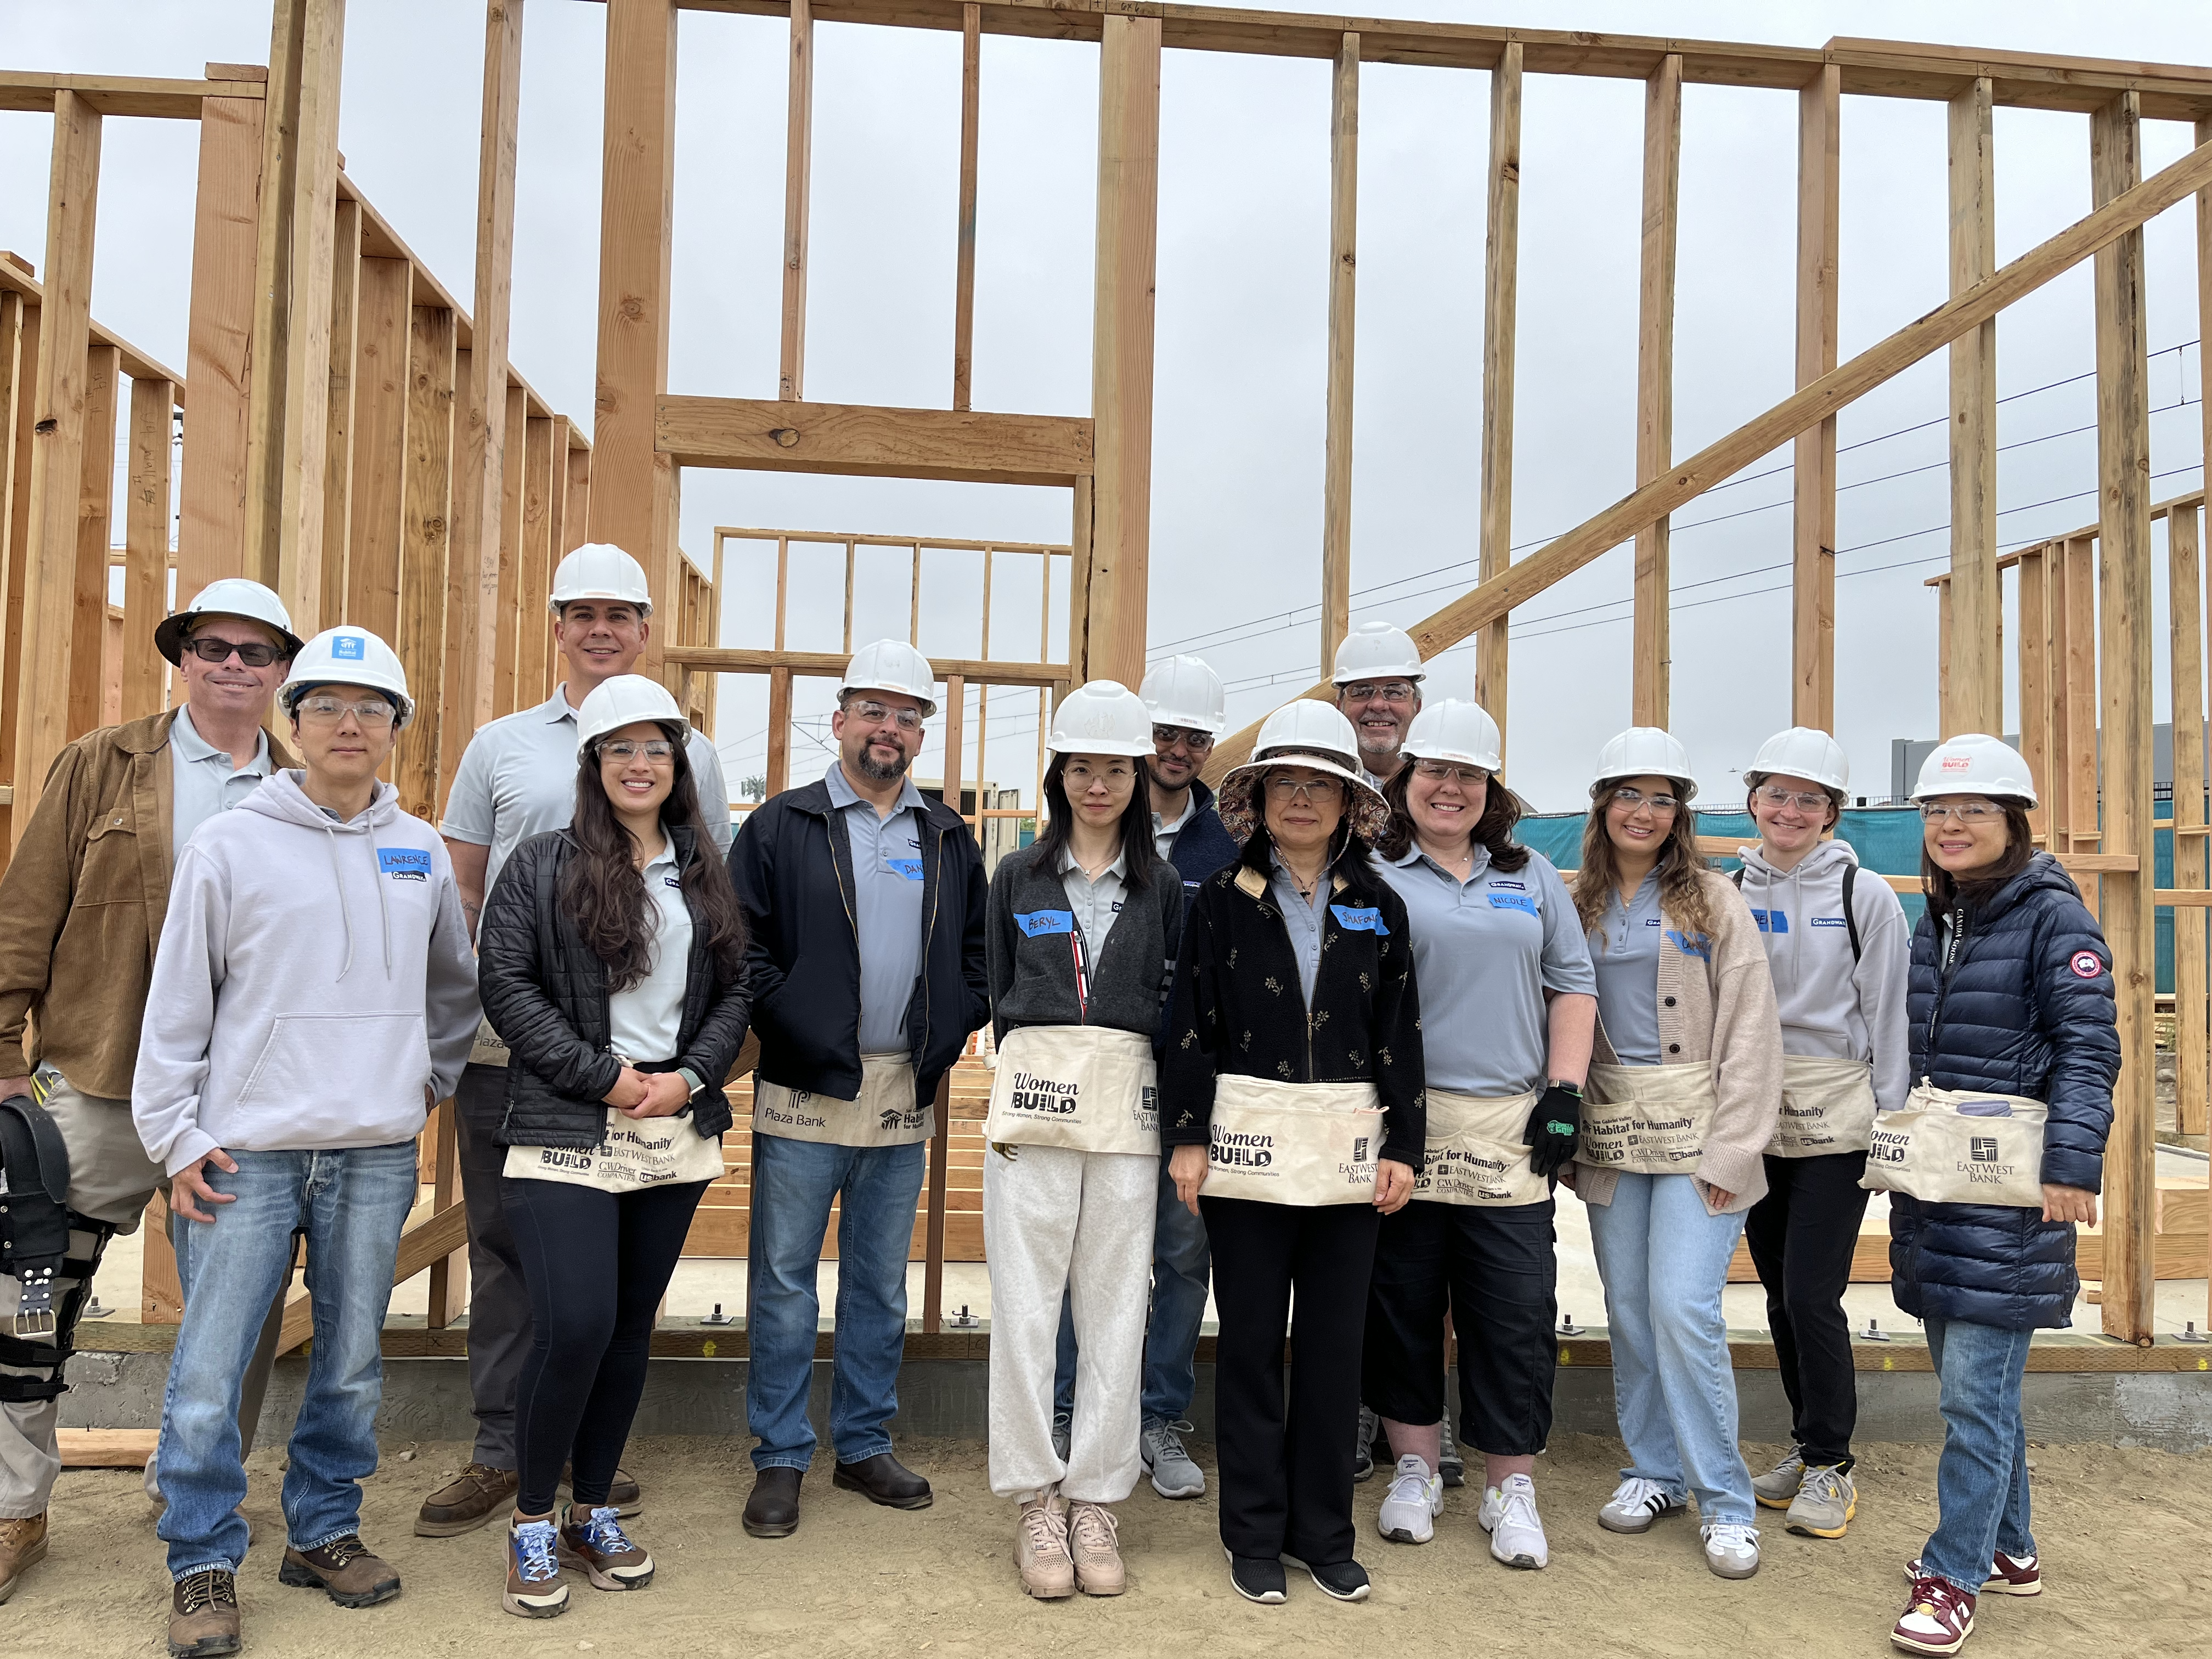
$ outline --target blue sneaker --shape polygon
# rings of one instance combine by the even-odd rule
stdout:
[[[556,1531],[550,1520],[510,1524],[508,1530],[509,1569],[501,1605],[506,1612],[526,1618],[550,1618],[566,1612],[568,1603],[568,1589],[561,1580],[556,1555]]]
[[[610,1591],[642,1589],[652,1583],[655,1569],[650,1555],[629,1539],[619,1523],[619,1508],[611,1504],[589,1509],[587,1519],[577,1522],[572,1506],[565,1511],[556,1551],[559,1565],[583,1571],[595,1589]]]

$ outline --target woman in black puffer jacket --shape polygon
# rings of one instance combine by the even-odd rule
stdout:
[[[1909,1652],[1954,1654],[1971,1632],[1978,1594],[2037,1595],[2040,1588],[2030,1511],[2021,1388],[2033,1329],[2068,1326],[2075,1294],[2075,1223],[2094,1224],[2120,1057],[2110,953],[2098,925],[2054,857],[2033,850],[2026,810],[2036,803],[2028,767],[2018,753],[1993,737],[1967,734],[1939,745],[1923,767],[1914,794],[1924,817],[1923,875],[1929,908],[1913,934],[1908,998],[1912,1075],[1920,1083],[1900,1121],[1925,1108],[1954,1132],[1943,1159],[1929,1158],[1918,1129],[1908,1172],[1901,1138],[1878,1118],[1868,1185],[1900,1184],[1890,1197],[1893,1293],[1899,1308],[1923,1319],[1939,1383],[1947,1435],[1938,1471],[1939,1523],[1911,1570],[1914,1589],[1892,1642]],[[2033,1122],[2035,1103],[2046,1110],[2038,1167],[2021,1170],[2009,1203],[1930,1201],[1902,1188],[1988,1177],[2003,1168],[2021,1118]],[[1885,1144],[1899,1163],[1881,1174]]]

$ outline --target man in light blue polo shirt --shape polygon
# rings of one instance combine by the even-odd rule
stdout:
[[[832,807],[843,820],[852,855],[860,971],[860,1041],[861,1055],[905,1054],[911,1046],[906,1027],[908,1006],[921,969],[923,879],[920,831],[927,804],[909,775],[902,778],[897,797],[887,813],[855,791],[837,763],[823,776]]]

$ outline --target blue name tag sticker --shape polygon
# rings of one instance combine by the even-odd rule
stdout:
[[[1328,907],[1341,927],[1353,931],[1370,931],[1381,936],[1389,936],[1389,931],[1381,919],[1379,909],[1375,908],[1358,908],[1332,904]]]
[[[377,849],[380,872],[398,878],[427,881],[432,871],[432,854],[426,849],[398,848],[380,848]]]
[[[1524,892],[1504,892],[1492,891],[1487,897],[1492,908],[1516,910],[1534,916],[1540,915],[1538,904],[1534,898]]]
[[[1705,935],[1688,936],[1676,929],[1667,929],[1665,936],[1681,953],[1710,962],[1711,955],[1710,943]]]
[[[331,653],[334,660],[365,661],[365,640],[359,636],[341,635],[331,641]]]
[[[1770,909],[1753,908],[1751,912],[1761,931],[1778,935],[1788,933],[1790,930],[1787,913],[1778,908]]]
[[[883,861],[887,869],[909,881],[921,883],[924,878],[922,860],[917,858],[910,859],[891,857],[887,855]]]
[[[1846,918],[1839,915],[1830,917],[1826,916],[1812,918],[1809,925],[1814,927],[1844,928],[1849,926]]]
[[[1031,913],[1015,913],[1014,921],[1024,935],[1032,938],[1043,935],[1072,933],[1074,922],[1072,912],[1064,910],[1043,910]]]

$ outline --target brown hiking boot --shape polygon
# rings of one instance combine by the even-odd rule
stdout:
[[[641,1513],[642,1503],[641,1485],[623,1469],[617,1468],[611,1482],[605,1503],[616,1508],[621,1519],[633,1519]],[[564,1462],[556,1489],[556,1498],[561,1501],[574,1501],[573,1464]]]
[[[434,1537],[456,1536],[481,1526],[495,1516],[509,1510],[520,1481],[516,1470],[502,1469],[473,1461],[424,1500],[415,1523],[415,1535]]]
[[[629,1540],[620,1526],[617,1510],[611,1504],[592,1508],[579,1520],[572,1505],[564,1509],[556,1548],[557,1564],[583,1571],[595,1589],[614,1591],[641,1589],[652,1583],[655,1569],[650,1554]]]
[[[0,1519],[0,1604],[6,1603],[24,1572],[45,1559],[47,1548],[47,1516],[43,1511],[38,1516],[22,1518]]]
[[[1068,1521],[1068,1548],[1079,1586],[1085,1595],[1096,1596],[1117,1595],[1126,1590],[1126,1571],[1118,1551],[1117,1522],[1109,1508],[1097,1503],[1077,1501],[1070,1505]]]
[[[173,1607],[167,1628],[167,1650],[173,1659],[210,1659],[239,1651],[240,1623],[234,1573],[228,1569],[210,1567],[197,1570],[173,1583]]]
[[[337,1606],[349,1608],[367,1607],[398,1595],[402,1585],[398,1571],[368,1551],[357,1534],[347,1534],[307,1552],[288,1546],[280,1567],[279,1582],[291,1587],[322,1589]]]

